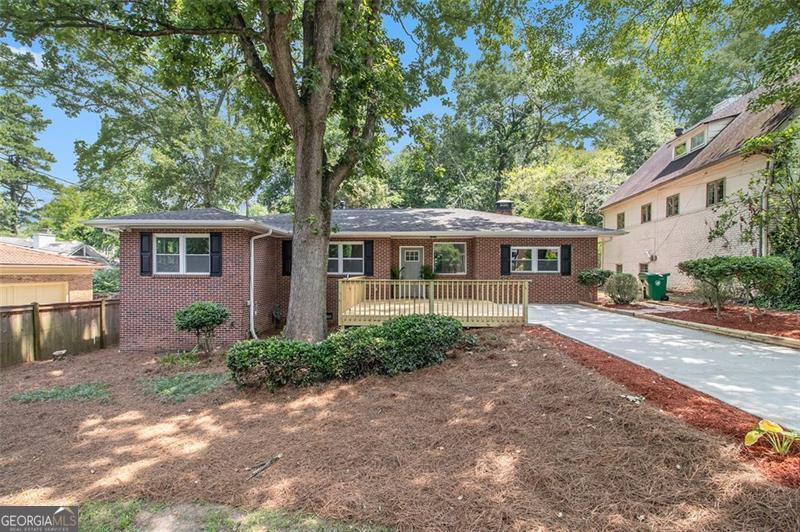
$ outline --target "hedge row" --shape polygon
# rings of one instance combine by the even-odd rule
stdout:
[[[462,327],[458,321],[449,317],[430,315],[410,315],[391,319],[378,326],[353,328],[334,333],[322,342],[315,344],[278,337],[238,342],[228,351],[227,364],[236,383],[246,386],[263,386],[273,389],[289,384],[301,386],[333,379],[354,379],[370,374],[394,375],[443,362],[447,351],[462,339]]]

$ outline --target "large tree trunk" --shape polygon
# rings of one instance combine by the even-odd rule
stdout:
[[[326,296],[328,243],[331,225],[331,205],[328,198],[323,177],[323,145],[324,127],[307,123],[304,132],[295,135],[294,224],[292,248],[292,277],[286,326],[284,333],[288,338],[313,342],[321,341],[326,336]]]

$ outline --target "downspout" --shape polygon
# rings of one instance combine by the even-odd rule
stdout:
[[[773,183],[774,175],[774,166],[769,159],[767,160],[766,185],[763,189],[760,208],[762,212],[762,217],[760,226],[759,243],[759,256],[765,256],[769,255],[769,190]]]
[[[258,339],[255,329],[254,292],[254,244],[255,240],[266,237],[271,236],[273,231],[271,228],[267,233],[251,237],[250,242],[250,263],[249,272],[250,276],[249,293],[249,317],[250,333],[253,339]]]

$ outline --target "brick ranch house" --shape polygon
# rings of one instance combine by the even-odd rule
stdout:
[[[291,248],[292,222],[289,214],[248,217],[213,208],[143,214],[91,220],[88,225],[120,231],[121,350],[163,350],[192,346],[193,336],[175,332],[173,317],[176,310],[196,300],[212,300],[231,310],[231,320],[219,333],[220,342],[231,342],[275,329],[274,316],[286,316],[291,278]],[[331,325],[337,325],[337,281],[350,275],[389,280],[400,267],[402,278],[419,278],[423,265],[435,270],[436,279],[528,279],[530,303],[567,303],[594,299],[591,289],[577,283],[578,271],[598,266],[598,240],[620,235],[622,231],[523,218],[511,215],[511,202],[499,202],[497,213],[458,209],[357,209],[335,210],[328,263],[327,315]]]

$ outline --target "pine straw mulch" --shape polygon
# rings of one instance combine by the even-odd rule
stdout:
[[[3,428],[0,446],[0,504],[37,504],[78,502],[93,498],[146,498],[168,502],[206,501],[250,508],[266,506],[305,511],[325,517],[389,525],[404,529],[594,529],[647,530],[760,529],[795,530],[800,527],[799,491],[777,485],[738,458],[741,446],[715,433],[699,430],[647,404],[637,405],[619,396],[628,390],[575,361],[537,329],[504,329],[479,331],[479,347],[441,365],[391,379],[372,377],[353,383],[334,383],[308,389],[289,389],[276,393],[239,391],[231,384],[178,405],[163,404],[144,394],[137,380],[149,373],[165,373],[150,355],[88,354],[63,362],[38,363],[5,370],[0,377]],[[112,402],[18,404],[8,400],[11,393],[39,387],[92,381],[109,383]],[[283,458],[251,481],[247,468],[281,452]],[[210,364],[204,371],[222,371],[221,362]]]
[[[718,319],[715,309],[704,307],[698,307],[674,312],[660,313],[660,316],[681,320],[778,336],[792,339],[800,340],[800,313],[794,312],[767,310],[761,311],[731,305],[722,310]],[[752,322],[748,316],[752,312]]]

